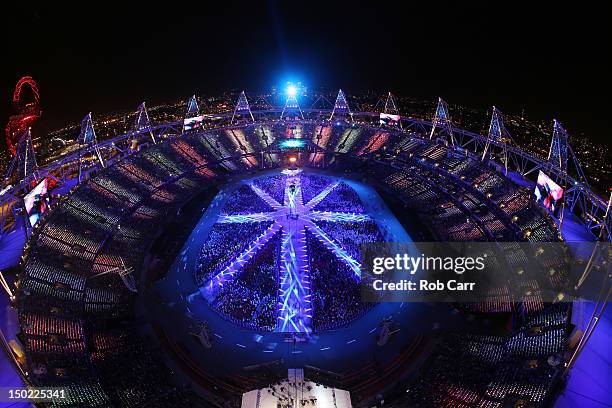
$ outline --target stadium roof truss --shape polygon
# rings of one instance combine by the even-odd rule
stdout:
[[[35,176],[38,167],[32,141],[31,132],[28,127],[22,134],[16,147],[16,153],[11,162],[8,168],[5,179],[9,180],[15,177],[17,181],[28,180],[31,176]]]
[[[192,95],[189,100],[187,105],[187,109],[186,113],[185,118],[191,118],[199,115],[199,108],[197,100],[195,95]]]
[[[93,124],[91,111],[85,116],[81,122],[81,127],[77,142],[79,147],[78,152],[78,164],[79,168],[78,173],[78,177],[79,183],[83,178],[83,172],[85,165],[84,157],[88,153],[93,153],[102,167],[106,167],[99,148]]]
[[[539,170],[546,172],[556,183],[567,188],[565,194],[567,207],[583,221],[597,236],[602,228],[606,230],[607,239],[612,240],[610,217],[606,217],[607,202],[591,190],[570,146],[567,133],[558,122],[554,121],[550,155],[547,159],[540,158],[509,143],[511,137],[504,126],[501,112],[494,108],[488,134],[482,135],[454,127],[451,120],[447,104],[440,98],[432,121],[406,117],[401,118],[402,130],[396,130],[397,134],[425,142],[433,138],[435,134],[443,133],[461,154],[471,154],[482,160],[494,162],[501,157],[504,171],[525,177]],[[10,193],[0,196],[2,203],[27,192],[35,178],[51,176],[62,182],[71,173],[65,169],[76,165],[79,169],[79,181],[82,177],[84,157],[93,156],[95,160],[90,165],[103,167],[127,154],[133,154],[131,150],[123,151],[117,147],[140,134],[159,140],[180,136],[183,128],[183,120],[154,125],[148,119],[148,115],[141,104],[136,125],[127,133],[101,142],[97,141],[90,113],[83,119],[78,140],[79,149],[74,153],[66,155],[46,166],[37,168],[36,175],[30,174],[10,187]],[[339,91],[333,109],[327,110],[309,108],[301,110],[306,122],[311,121],[314,125],[327,122],[340,112],[349,114],[352,121],[355,117],[362,126],[378,127],[379,112],[351,112],[343,92]],[[241,92],[235,109],[231,112],[215,115],[222,120],[215,129],[219,130],[236,128],[235,120],[237,115],[247,115],[250,121],[264,125],[280,117],[283,109],[252,111],[245,94]],[[221,162],[243,156],[245,152],[237,151],[230,157],[221,158]],[[328,154],[324,148],[310,146]],[[269,145],[266,153],[273,153]],[[570,173],[577,173],[576,178]],[[322,118],[326,114],[328,119]]]
[[[482,156],[483,161],[490,158],[492,153],[491,142],[494,141],[499,142],[500,151],[499,151],[502,164],[504,165],[504,171],[506,175],[508,172],[508,157],[506,148],[512,140],[510,134],[507,130],[504,125],[502,112],[498,110],[495,106],[493,106],[491,120],[487,137],[487,139]]]
[[[230,123],[233,124],[236,117],[238,115],[248,114],[253,122],[255,122],[255,120],[249,104],[248,100],[244,91],[243,90],[240,94]]]
[[[134,138],[138,138],[144,136],[148,136],[155,145],[156,140],[154,135],[152,131],[149,117],[145,102],[141,102],[143,103],[139,106],[137,111],[135,121],[132,129],[132,133]]]
[[[329,111],[327,110],[333,109],[334,105],[325,95],[319,95],[311,105],[309,109],[312,110]]]
[[[198,117],[200,114],[200,109],[195,95],[192,95],[188,101],[187,103],[187,107],[183,122],[182,129],[182,133],[185,133],[187,120],[193,118]]]
[[[298,112],[301,118],[304,119],[304,116],[302,111],[297,100],[297,96],[294,94],[292,95],[288,95],[285,104],[281,113],[280,119],[282,120],[287,112],[289,112],[293,111]]]
[[[432,122],[431,131],[429,135],[429,139],[433,139],[435,134],[436,130],[441,129],[448,138],[448,142],[453,145],[455,144],[455,139],[453,131],[453,127],[452,122],[447,103],[441,98],[438,98],[438,102],[434,116]]]
[[[334,115],[341,114],[348,114],[350,118],[351,123],[355,122],[354,121],[353,114],[351,111],[345,96],[344,92],[340,89],[338,92],[331,114],[329,120],[333,120]]]
[[[399,114],[399,110],[397,108],[395,100],[395,96],[389,91],[385,97],[381,97],[374,106],[373,111],[381,111],[382,106],[382,113],[389,114]]]

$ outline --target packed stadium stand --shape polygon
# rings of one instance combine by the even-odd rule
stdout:
[[[368,206],[347,179],[375,187],[402,221],[408,216],[420,220],[421,232],[407,226],[408,233],[444,242],[499,242],[505,265],[517,265],[532,257],[519,243],[558,243],[537,260],[538,270],[519,273],[475,302],[447,305],[452,314],[464,316],[471,326],[482,320],[493,321],[490,332],[459,328],[419,332],[402,350],[385,359],[364,359],[360,369],[338,368],[336,374],[311,367],[305,370],[312,380],[350,391],[354,406],[378,406],[379,395],[386,395],[384,407],[466,407],[549,406],[558,393],[562,369],[558,364],[568,352],[568,339],[572,332],[572,303],[547,303],[539,292],[543,285],[562,291],[568,283],[568,273],[562,261],[564,240],[552,215],[533,200],[532,191],[513,181],[497,168],[465,149],[417,133],[362,123],[308,119],[236,124],[164,138],[126,156],[107,156],[106,166],[91,168],[86,178],[68,194],[59,198],[34,227],[22,255],[16,301],[29,381],[38,386],[67,387],[70,398],[48,406],[135,407],[238,407],[243,392],[276,384],[283,377],[284,366],[235,371],[232,375],[216,376],[171,333],[155,321],[148,321],[142,298],[160,296],[152,288],[168,271],[155,269],[155,247],[173,225],[184,221],[182,210],[196,201],[217,203],[219,189],[233,186],[223,197],[217,211],[227,222],[213,222],[190,273],[193,287],[204,288],[225,275],[233,275],[207,298],[208,306],[246,338],[277,330],[278,274],[284,259],[280,253],[289,239],[281,231],[292,221],[290,212],[282,222],[270,217],[299,197],[299,208],[308,207],[313,220],[294,241],[310,253],[304,264],[308,274],[304,281],[312,292],[311,333],[314,339],[350,327],[378,305],[363,302],[352,264],[334,256],[334,249],[361,263],[361,243],[389,241],[388,234],[367,211]],[[287,168],[290,154],[297,158],[299,168],[313,172],[299,180],[299,195],[292,195],[296,188],[280,170]],[[270,147],[288,136],[308,141],[308,150],[281,151]],[[234,277],[235,254],[250,252],[252,242],[264,242],[240,263],[240,273]],[[182,242],[163,256],[180,259]],[[229,222],[255,214],[261,219]],[[515,288],[529,294],[516,301]],[[331,220],[331,213],[344,214],[345,219]],[[253,179],[250,183],[236,182],[242,178]],[[214,206],[202,205],[201,214]]]

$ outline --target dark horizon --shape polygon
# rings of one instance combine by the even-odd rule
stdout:
[[[197,10],[188,7],[164,10],[93,6],[81,12],[64,6],[22,7],[5,27],[8,43],[0,90],[0,121],[4,127],[10,111],[10,100],[15,83],[22,75],[32,75],[39,83],[43,113],[41,128],[54,129],[77,121],[90,110],[101,114],[134,109],[143,99],[151,105],[195,94],[211,95],[230,89],[262,90],[287,80],[300,80],[311,88],[344,89],[349,93],[373,89],[426,100],[442,96],[451,104],[485,110],[495,105],[506,113],[524,111],[532,120],[560,120],[572,135],[585,135],[603,144],[610,129],[607,113],[608,103],[603,88],[609,65],[604,51],[609,49],[609,32],[602,13],[556,5],[554,9],[464,5],[432,8],[411,4],[408,10],[390,5],[365,8],[347,4],[328,4],[299,7],[269,1],[263,6],[234,3],[219,11],[208,5]]]

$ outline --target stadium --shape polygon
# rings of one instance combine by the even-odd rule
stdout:
[[[15,384],[62,388],[68,396],[37,405],[59,407],[425,407],[556,407],[568,381],[584,384],[610,375],[610,363],[596,354],[605,350],[611,322],[604,309],[610,295],[608,248],[611,236],[610,204],[590,188],[562,125],[554,121],[547,158],[521,149],[506,128],[501,111],[493,107],[487,133],[479,134],[456,125],[453,111],[441,97],[434,105],[429,119],[401,115],[391,92],[367,110],[352,109],[350,98],[341,90],[330,95],[311,93],[291,84],[278,102],[269,95],[239,93],[226,109],[207,109],[196,95],[177,104],[179,114],[167,115],[142,103],[115,135],[98,140],[98,129],[109,125],[87,113],[77,130],[74,146],[39,166],[29,124],[12,123],[6,132],[15,151],[1,194],[3,268],[16,270],[14,283],[7,274],[0,276],[12,312],[4,323],[2,343],[8,357],[1,371],[14,371]],[[500,249],[511,273],[476,299],[451,301],[363,301],[362,283],[370,279],[364,244],[414,242],[487,243]],[[566,259],[579,266],[578,276],[573,276]],[[584,287],[583,300],[568,293]],[[591,244],[576,250],[575,242]]]

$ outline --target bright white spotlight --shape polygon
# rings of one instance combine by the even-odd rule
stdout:
[[[289,96],[295,96],[297,93],[297,88],[293,85],[289,85],[286,91]]]

